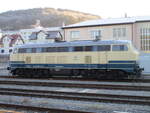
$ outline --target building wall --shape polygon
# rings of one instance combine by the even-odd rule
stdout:
[[[104,40],[112,40],[116,39],[123,40],[132,40],[132,24],[127,24],[125,25],[120,25],[104,26],[92,27],[88,27],[74,28],[64,29],[65,36],[65,40],[67,41],[82,40],[93,40],[93,38],[91,38],[91,31],[94,30],[100,30],[101,32],[101,39]],[[113,37],[113,29],[115,28],[126,28],[126,36],[124,37]],[[70,32],[72,32],[73,31],[80,31],[80,37],[78,38],[74,38],[74,39],[70,37]]]
[[[100,30],[101,32],[101,40],[128,40],[132,41],[133,45],[139,50],[141,50],[141,51],[150,53],[150,22],[136,22],[138,23],[130,24],[114,25],[99,26],[95,27],[88,27],[72,28],[68,28],[64,29],[64,36],[66,41],[83,40],[93,40],[95,39],[91,38],[91,31],[94,30]],[[122,37],[114,37],[113,34],[113,29],[118,29],[121,28],[125,28],[126,30],[126,36]],[[73,31],[80,31],[80,37],[78,38],[71,38],[71,32]],[[142,38],[141,40],[141,34],[142,36],[141,31],[141,29],[144,29],[145,31],[142,31],[143,33],[144,32],[144,37],[145,42],[141,42]],[[145,46],[147,46],[143,48],[145,49],[142,49],[142,44]]]
[[[20,34],[25,42],[26,43],[30,42],[29,41],[28,37],[33,33],[31,32],[25,32],[21,31]]]
[[[54,39],[46,39],[46,34],[44,32],[40,32],[39,34],[38,32],[37,39],[31,39],[33,40],[29,39],[28,42],[29,43],[49,43],[54,42]]]
[[[134,24],[136,25],[136,32],[133,33],[136,34],[135,39],[136,41],[133,43],[137,43],[138,47],[139,49],[140,47],[140,50],[146,53],[150,53],[150,22],[142,22]],[[143,42],[144,44],[143,45],[148,46],[144,48],[141,47],[143,47],[142,44]],[[142,34],[141,31],[141,30],[145,30],[143,31],[145,32],[142,31]],[[142,41],[142,40],[143,37],[143,40],[146,40],[144,41]]]

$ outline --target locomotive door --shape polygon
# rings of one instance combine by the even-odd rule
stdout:
[[[89,69],[90,67],[91,69],[91,65],[90,65],[92,62],[92,60],[91,56],[85,56],[85,63]]]
[[[26,58],[26,62],[27,64],[31,63],[31,57],[27,56]]]
[[[98,58],[97,62],[98,60],[97,64],[98,62],[97,68],[102,69],[107,69],[108,67],[108,54],[109,56],[108,51],[100,51],[102,52],[98,52]]]

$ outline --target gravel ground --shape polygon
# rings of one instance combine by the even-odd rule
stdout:
[[[0,95],[0,102],[3,103],[21,104],[25,105],[29,105],[45,107],[54,108],[64,109],[73,110],[79,110],[91,112],[100,113],[150,113],[150,106],[133,105],[123,104],[102,103],[96,102],[76,101],[71,100],[53,99],[42,98],[26,97],[12,96],[8,96]],[[146,91],[136,91],[116,90],[108,90],[98,89],[78,88],[72,88],[52,87],[32,86],[14,85],[0,85],[0,88],[10,88],[27,89],[38,90],[57,91],[71,92],[90,93],[109,94],[129,95],[140,96],[150,96],[150,92]],[[20,81],[42,82],[46,82],[69,83],[73,83],[92,84],[107,84],[112,85],[110,84],[117,85],[123,85],[142,86],[150,86],[150,83],[138,83],[134,82],[130,83],[126,82],[103,82],[89,81],[84,81],[64,80],[48,80],[20,79],[16,79],[0,78],[0,80]],[[0,70],[0,75],[6,74],[8,72],[5,70]],[[28,112],[23,111],[23,113],[36,113],[32,111],[26,111]]]
[[[85,93],[91,93],[106,94],[126,95],[142,96],[150,96],[150,92],[148,91],[134,91],[118,90],[111,90],[105,89],[107,90],[103,89],[96,89],[80,88],[70,88],[54,87],[45,87],[39,86],[41,87],[37,86],[32,86],[28,87],[30,86],[16,85],[0,85],[0,88],[11,88],[24,89],[39,90],[54,91],[70,92],[74,92]]]
[[[0,69],[0,76],[7,76],[11,75],[8,70],[1,68]]]
[[[9,109],[5,110],[7,109],[0,108],[0,113],[23,113],[25,112],[21,112],[13,110],[7,110]]]
[[[98,113],[150,113],[150,107],[148,106],[131,105],[125,104],[116,104],[104,103],[92,102],[78,101],[64,100],[52,99],[36,98],[26,97],[10,96],[6,96],[0,95],[0,102],[12,104],[20,104],[27,105],[44,107],[55,108],[64,109],[73,110],[77,110],[93,112]]]
[[[7,108],[1,108],[0,106],[0,113],[47,113],[49,112],[35,110],[26,110],[26,111],[21,109]]]
[[[33,79],[18,79],[12,78],[14,79],[10,78],[0,78],[0,80],[4,80],[15,81],[24,81],[28,82],[26,81],[33,82],[41,82],[56,83],[75,83],[90,84],[101,84],[116,85],[125,85],[140,86],[150,86],[150,83],[146,83],[134,82],[106,82],[98,81],[100,82],[96,81],[84,81],[70,80],[47,80]]]

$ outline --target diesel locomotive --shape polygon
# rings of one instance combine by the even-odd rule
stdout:
[[[109,78],[113,79],[122,78],[136,78],[141,76],[142,68],[141,69],[138,63],[139,53],[133,46],[130,41],[114,40],[107,40],[103,41],[97,40],[99,41],[80,41],[64,42],[60,42],[44,44],[27,44],[16,46],[14,49],[13,54],[10,55],[10,62],[9,69],[13,76],[14,75],[26,77],[47,77],[64,75],[67,76],[81,76],[87,78],[91,77],[92,78]]]

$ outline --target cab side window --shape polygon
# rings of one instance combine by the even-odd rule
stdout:
[[[112,51],[128,51],[128,47],[125,45],[113,45],[112,47]]]

